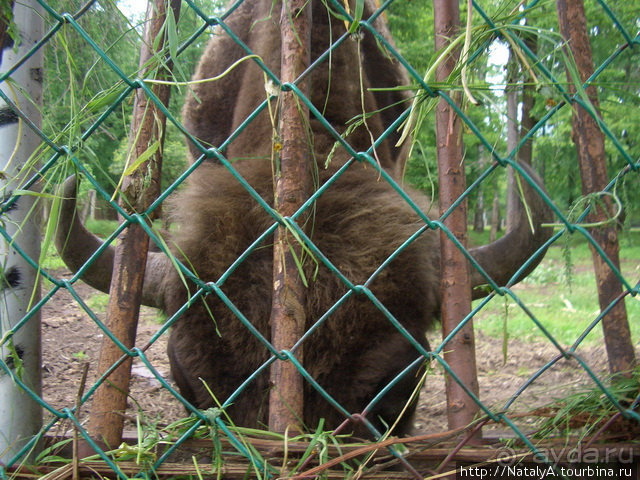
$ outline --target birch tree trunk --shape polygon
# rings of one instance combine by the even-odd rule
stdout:
[[[40,250],[39,220],[35,212],[33,196],[23,195],[0,219],[0,225],[13,240],[11,245],[3,238],[0,242],[0,330],[2,358],[9,371],[0,368],[0,462],[8,463],[39,430],[43,421],[40,406],[18,385],[19,381],[38,396],[41,392],[41,372],[40,319],[37,313],[23,323],[23,319],[30,308],[40,299],[37,273],[16,250],[15,244],[32,259],[38,261]],[[32,172],[29,162],[40,141],[39,137],[23,122],[15,111],[15,106],[38,127],[41,123],[42,71],[42,52],[38,51],[5,81],[0,84],[0,88],[14,105],[10,105],[0,99],[0,195],[6,199]],[[8,72],[42,36],[43,23],[37,1],[14,2],[13,19],[19,31],[19,47],[16,51],[11,45],[2,52],[1,73]]]

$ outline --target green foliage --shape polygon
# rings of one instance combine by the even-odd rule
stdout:
[[[57,143],[73,149],[75,158],[95,177],[99,185],[111,195],[122,173],[128,144],[132,103],[132,93],[101,121],[98,129],[87,138],[83,138],[99,118],[113,106],[126,87],[123,79],[71,25],[64,24],[45,46],[43,131]],[[136,79],[140,46],[140,25],[125,17],[113,2],[101,1],[94,4],[77,18],[78,23],[105,53],[110,60],[129,78]],[[181,50],[182,44],[203,22],[193,9],[185,8],[178,22],[168,22],[169,35],[168,50],[180,58],[176,81],[188,80],[192,67],[186,68],[182,65],[194,65],[208,39],[206,35],[200,35],[197,40]],[[164,187],[184,170],[186,155],[184,141],[172,124],[168,126],[165,150],[163,182]],[[81,0],[53,0],[48,3],[59,12],[77,13],[87,3]],[[170,113],[179,120],[184,94],[182,89],[176,88],[171,96]],[[59,180],[75,169],[60,162],[56,167],[60,172],[55,181]],[[195,5],[210,10],[212,3],[198,0]],[[81,196],[87,191],[85,186],[80,191]]]
[[[562,99],[561,90],[566,90],[573,80],[566,77],[567,61],[562,52],[563,40],[559,37],[555,2],[538,2],[525,13],[526,24],[516,20],[521,2],[498,0],[482,3],[481,7],[504,34],[507,30],[517,37],[534,36],[539,62],[559,83],[555,85],[522,51],[518,56],[522,72],[535,72],[535,101],[532,113],[534,118],[540,119]],[[640,64],[632,49],[627,49],[599,75],[596,81],[603,120],[629,156],[622,155],[607,136],[607,170],[612,178],[632,159],[640,159],[639,122],[629,121],[637,116],[640,100]],[[572,141],[571,109],[565,107],[548,119],[533,137],[533,164],[543,178],[549,195],[565,213],[582,194],[576,151]],[[498,154],[506,157],[506,97],[502,89],[506,80],[503,64],[495,64],[496,58],[485,52],[516,45],[496,36],[492,43],[481,44],[484,53],[471,57],[469,87],[474,96],[482,101],[477,107],[463,101],[463,109]],[[421,76],[431,67],[433,60],[433,11],[431,2],[415,0],[393,4],[388,17],[398,48]],[[424,119],[422,129],[415,134],[416,143],[406,169],[405,178],[408,183],[430,194],[437,195],[437,174],[433,112]],[[586,0],[586,6],[595,67],[603,63],[626,38],[597,0]],[[487,166],[481,155],[491,160],[489,149],[479,150],[477,134],[464,129],[465,161],[469,185]],[[624,199],[627,221],[634,225],[639,222],[640,202],[637,174],[621,182],[617,194]],[[617,2],[612,9],[617,21],[632,37],[637,30],[639,19],[637,9],[627,3]],[[506,183],[502,177],[482,185],[486,208],[496,188],[504,210]],[[476,10],[473,15],[474,40],[481,35],[484,22]],[[443,88],[450,93],[461,89],[460,80],[452,77]],[[469,195],[469,211],[473,211],[480,189]],[[466,10],[461,3],[461,21],[465,22]],[[532,82],[530,78],[523,77],[518,82]]]
[[[85,362],[89,360],[90,356],[84,351],[79,351],[72,354],[73,358],[80,362]]]
[[[472,231],[474,230],[469,231],[469,236],[468,243],[469,247],[472,247],[489,244],[490,240],[490,231],[486,228],[483,232]],[[500,231],[497,235],[498,239],[504,234],[504,231]]]
[[[46,251],[42,256],[42,260],[40,264],[43,269],[50,271],[54,271],[62,269],[66,267],[64,263],[58,253],[53,243],[50,243]]]
[[[162,157],[163,161],[162,168],[161,189],[164,191],[185,169],[187,165],[187,147],[181,133],[170,125],[168,125],[167,132],[162,151]],[[119,178],[125,170],[125,166],[130,156],[130,148],[129,139],[125,136],[113,154],[111,163],[108,168],[110,175],[115,179]]]
[[[20,36],[16,25],[13,19],[12,10],[12,2],[4,0],[0,2],[0,19],[2,19],[2,23],[6,23],[6,33],[11,40],[16,44],[20,42]]]
[[[102,122],[98,131],[83,140],[84,134],[111,105],[123,87],[122,79],[114,71],[71,25],[64,24],[45,46],[44,84],[43,131],[58,144],[65,145],[75,150],[75,155],[97,179],[102,186],[110,190],[113,180],[108,173],[108,165],[121,137],[126,136],[125,120],[131,107],[126,103],[122,103]],[[124,16],[120,13],[112,2],[96,4],[78,18],[78,23],[125,74],[134,75],[137,69],[136,56],[130,53],[139,49],[139,34]],[[79,0],[57,0],[48,3],[58,11],[76,13],[86,2]],[[66,171],[68,167],[55,167]]]
[[[413,0],[409,2],[397,2],[393,3],[388,13],[389,25],[399,49],[402,54],[419,73],[424,73],[428,67],[434,50],[434,40],[431,34],[433,30],[433,5],[431,0]]]

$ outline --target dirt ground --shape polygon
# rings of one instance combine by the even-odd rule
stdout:
[[[43,398],[56,409],[75,405],[84,362],[88,362],[90,366],[87,389],[95,379],[100,344],[104,336],[99,328],[78,305],[67,291],[59,291],[44,307],[42,316],[43,332]],[[559,353],[551,344],[509,340],[506,364],[503,360],[502,339],[476,334],[476,341],[480,394],[480,398],[498,411],[504,404],[531,375]],[[137,358],[134,362],[131,393],[127,415],[132,426],[137,415],[142,411],[144,420],[150,423],[166,424],[185,416],[185,410]],[[561,361],[543,375],[521,395],[511,408],[510,412],[525,412],[547,403],[556,396],[564,394],[571,388],[592,383],[576,362]],[[415,422],[415,433],[446,430],[446,399],[442,369],[436,366],[429,376],[421,394]],[[155,310],[143,308],[140,320],[137,345],[142,347],[160,327]],[[164,378],[170,378],[168,361],[165,353],[167,336],[163,335],[146,353],[152,363]],[[606,357],[603,346],[583,348],[579,353],[598,374],[606,373]],[[91,288],[80,283],[76,290],[85,301],[95,293]],[[439,332],[433,332],[431,344],[438,345]],[[526,428],[528,419],[519,417],[518,422]],[[84,406],[81,417],[85,423],[88,407]]]

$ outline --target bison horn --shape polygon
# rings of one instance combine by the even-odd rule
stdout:
[[[523,179],[523,200],[531,215],[527,215],[525,208],[518,208],[519,214],[513,228],[502,237],[490,244],[470,249],[471,254],[489,277],[499,286],[505,286],[517,271],[553,234],[553,228],[543,225],[552,221],[553,215],[551,209],[527,181]],[[489,283],[485,276],[472,266],[471,273],[471,283],[474,299],[486,296],[490,292],[480,287]],[[543,184],[536,172],[527,164],[518,163],[523,171],[544,191]],[[542,259],[543,255],[538,255],[513,283],[520,280],[534,269]]]
[[[63,195],[55,240],[56,246],[64,263],[74,272],[79,271],[96,251],[102,246],[104,242],[87,230],[78,217],[76,206],[77,180],[75,176],[70,176],[63,185]],[[142,299],[142,304],[157,308],[163,308],[162,279],[166,274],[171,265],[164,253],[154,252],[148,252]],[[82,279],[91,286],[105,293],[109,293],[115,253],[115,247],[109,246],[87,266],[82,275]]]
[[[542,226],[552,220],[552,212],[545,202],[526,181],[523,183],[524,201],[532,215],[530,219],[524,208],[520,208],[520,214],[513,229],[501,238],[490,244],[471,249],[470,252],[485,273],[499,286],[506,285],[517,271],[552,235],[553,228]],[[76,179],[73,175],[65,181],[59,221],[56,236],[56,245],[64,262],[72,271],[77,272],[104,242],[87,230],[77,216],[76,205]],[[162,282],[172,265],[163,253],[149,251],[146,265],[142,304],[158,308],[164,308]],[[82,276],[83,280],[93,287],[104,292],[109,292],[114,258],[114,248],[110,246],[87,267]],[[480,298],[487,295],[487,290],[480,287],[489,283],[485,276],[473,267],[471,273],[471,285],[473,289],[473,298]],[[521,169],[542,189],[542,183],[537,175],[527,164],[520,164]],[[521,279],[532,271],[542,258],[541,254],[521,273]]]

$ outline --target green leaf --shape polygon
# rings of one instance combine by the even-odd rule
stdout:
[[[45,234],[41,244],[40,256],[38,263],[39,265],[43,265],[54,237],[55,232],[57,228],[61,205],[62,198],[61,194],[51,195],[52,201],[48,220],[46,224]],[[61,186],[59,190],[63,190]],[[26,193],[30,193],[28,190]]]
[[[171,60],[172,58],[174,68],[181,76],[186,77],[180,66],[180,62],[177,61],[178,54],[178,50],[180,43],[177,31],[177,26],[173,8],[167,8],[166,19],[166,27],[167,39]]]
[[[354,15],[354,19],[349,29],[349,33],[352,34],[358,29],[360,21],[362,20],[364,9],[364,0],[356,0],[355,10]]]
[[[122,94],[126,87],[125,85],[117,85],[112,88],[108,90],[100,92],[93,97],[85,106],[84,110],[91,112],[95,112],[100,110],[113,104],[118,97]]]
[[[127,168],[123,174],[123,176],[127,176],[132,174],[134,172],[146,161],[157,152],[160,147],[160,141],[156,140]]]

